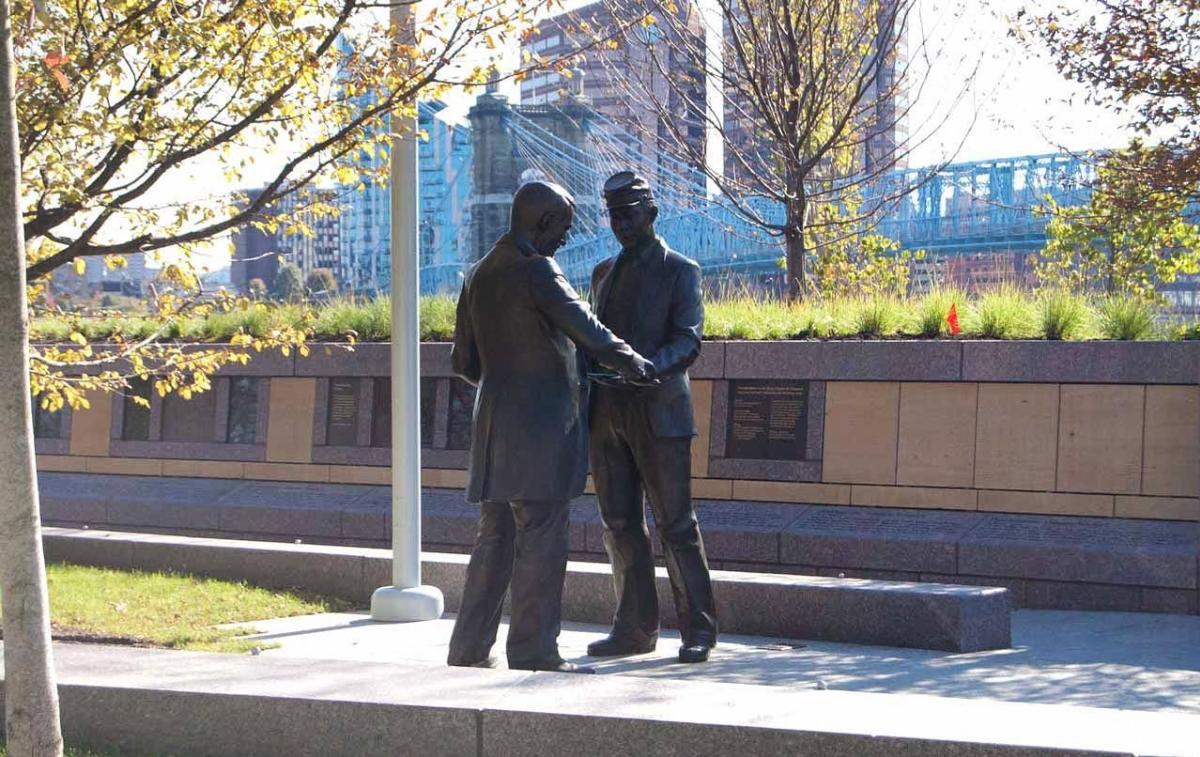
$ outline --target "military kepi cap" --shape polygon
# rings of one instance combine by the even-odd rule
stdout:
[[[654,199],[649,184],[646,179],[631,171],[622,171],[609,178],[605,183],[603,190],[606,207],[611,209],[636,205]]]

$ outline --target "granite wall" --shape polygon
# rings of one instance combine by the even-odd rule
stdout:
[[[700,434],[693,447],[694,492],[700,499],[1200,521],[1200,342],[846,342],[709,342],[691,373]],[[148,411],[121,397],[94,397],[89,410],[38,421],[38,464],[45,471],[370,484],[389,482],[390,441],[387,344],[361,344],[352,352],[340,346],[316,346],[308,359],[265,354],[221,374],[208,398],[188,403],[151,397]],[[472,394],[449,370],[449,345],[422,346],[423,481],[429,487],[456,488],[464,486]]]

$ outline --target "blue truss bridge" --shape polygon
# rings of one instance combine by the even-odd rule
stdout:
[[[706,196],[704,177],[691,166],[660,154],[654,156],[623,127],[593,112],[586,123],[586,142],[574,145],[514,107],[504,118],[517,157],[539,174],[572,189],[580,200],[576,230],[556,257],[570,279],[578,285],[586,283],[595,264],[616,252],[599,200],[603,180],[618,170],[632,168],[651,178],[660,210],[658,229],[673,247],[698,260],[708,276],[731,272],[762,273],[777,272],[783,241],[740,216],[726,199]],[[905,251],[923,250],[937,256],[1036,251],[1044,245],[1046,218],[1033,212],[1048,196],[1064,206],[1086,203],[1094,170],[1090,163],[1068,154],[1045,154],[948,164],[930,175],[930,169],[900,169],[883,179],[884,186],[914,188],[880,220],[875,232],[898,241]],[[422,270],[422,291],[453,291],[458,289],[463,265],[448,264]],[[754,210],[769,219],[782,219],[783,208],[771,202],[756,202]]]

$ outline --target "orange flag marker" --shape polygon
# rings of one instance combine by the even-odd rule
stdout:
[[[956,303],[952,303],[949,310],[946,320],[950,327],[952,335],[957,335],[961,333],[961,329],[956,308]]]

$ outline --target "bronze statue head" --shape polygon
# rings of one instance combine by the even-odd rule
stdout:
[[[550,182],[530,181],[519,187],[513,199],[510,221],[510,235],[515,239],[525,241],[542,255],[551,257],[565,243],[566,237],[573,223],[575,206],[574,199],[563,187]]]
[[[609,215],[610,227],[618,242],[626,249],[636,247],[655,238],[654,224],[659,213],[647,180],[631,171],[622,171],[609,178],[604,185],[604,196]]]

